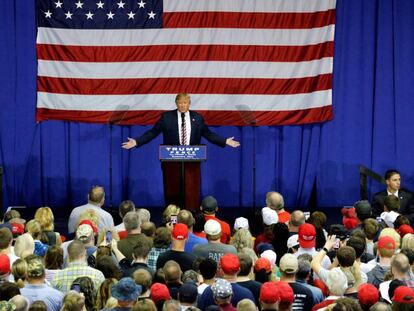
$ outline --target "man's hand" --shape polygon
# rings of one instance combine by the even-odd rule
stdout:
[[[126,149],[130,149],[136,147],[137,145],[137,144],[136,140],[129,137],[128,136],[128,140],[127,142],[123,142],[122,144],[122,148]]]
[[[329,250],[328,251],[332,250],[333,247],[336,241],[336,235],[331,235],[333,236],[329,236],[324,246],[324,247]]]
[[[234,148],[235,148],[240,146],[240,143],[239,142],[234,140],[234,137],[231,137],[226,139],[226,144]]]

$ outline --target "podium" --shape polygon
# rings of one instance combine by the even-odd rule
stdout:
[[[162,164],[164,191],[164,198],[166,206],[170,204],[178,205],[179,207],[194,211],[199,208],[200,200],[201,171],[200,166],[201,162],[207,161],[207,147],[204,145],[173,146],[169,145],[159,145],[159,158]]]

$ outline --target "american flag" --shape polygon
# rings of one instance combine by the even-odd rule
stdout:
[[[38,68],[37,93],[37,121],[52,119],[106,123],[113,119],[122,124],[150,124],[155,122],[163,111],[174,109],[175,93],[191,93],[192,109],[200,112],[210,125],[273,125],[321,122],[332,119],[332,74],[336,0],[92,0],[37,0],[37,46]]]

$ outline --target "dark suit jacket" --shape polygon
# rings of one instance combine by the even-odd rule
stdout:
[[[399,213],[406,216],[410,219],[411,224],[413,224],[414,218],[414,206],[413,195],[411,192],[400,189],[398,195],[400,202],[400,206]],[[387,190],[378,192],[374,196],[372,202],[372,210],[374,216],[378,216],[384,211],[383,206],[384,208],[384,200],[387,195]]]
[[[180,143],[178,128],[178,123],[177,110],[174,110],[163,113],[160,118],[155,124],[153,128],[149,130],[139,137],[135,139],[138,147],[149,142],[161,133],[163,134],[163,144],[168,145],[179,145]],[[209,142],[225,148],[226,142],[226,138],[211,132],[205,124],[202,116],[196,112],[190,110],[191,130],[190,145],[199,145],[201,142],[201,137],[206,138]]]

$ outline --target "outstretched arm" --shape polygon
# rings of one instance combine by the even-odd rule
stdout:
[[[227,138],[226,141],[226,145],[228,145],[234,148],[239,147],[240,145],[240,143],[238,141],[234,140],[234,137],[229,137],[231,138]]]

